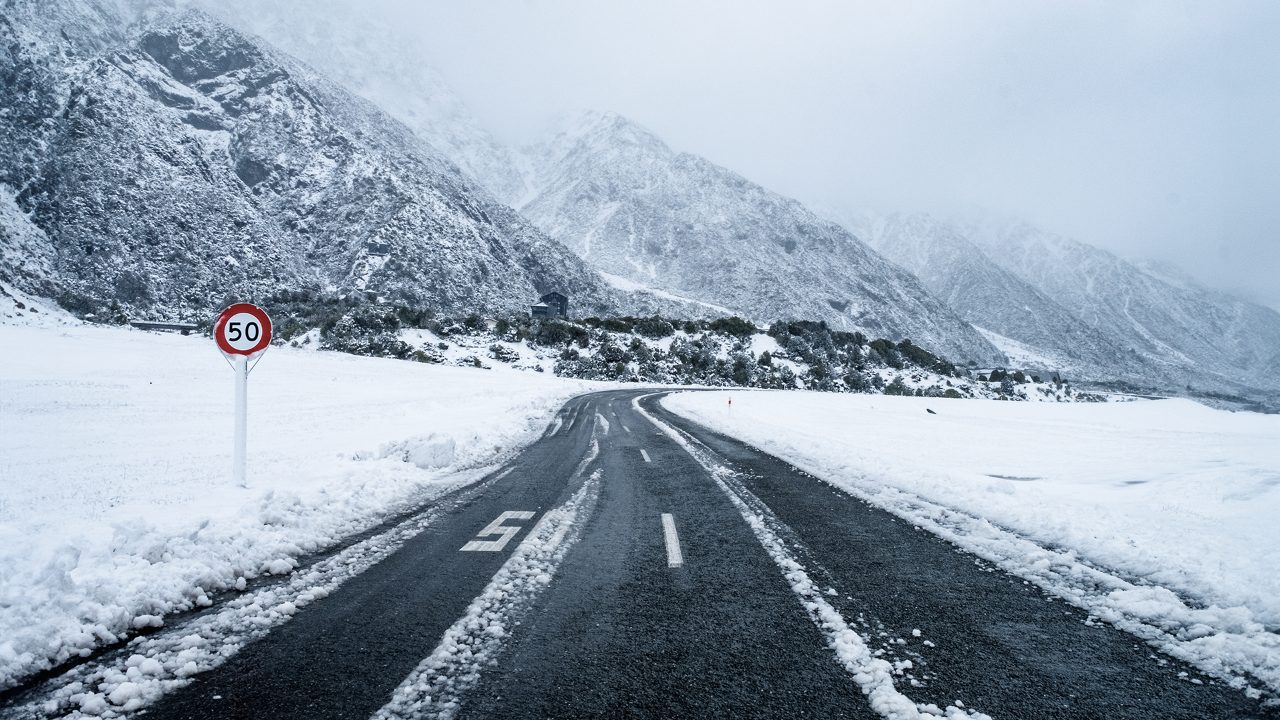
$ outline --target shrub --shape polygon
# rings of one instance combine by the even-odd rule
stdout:
[[[756,330],[754,323],[742,318],[734,316],[723,318],[718,318],[709,324],[709,329],[713,331],[743,338],[748,338],[755,334]]]
[[[620,333],[631,333],[635,325],[634,318],[626,317],[618,317],[616,318],[608,318],[603,320],[600,325],[601,329],[611,332]]]
[[[905,384],[901,376],[897,376],[888,385],[884,387],[883,393],[886,395],[897,395],[902,396],[914,394]]]
[[[650,338],[660,338],[669,336],[674,334],[675,329],[672,324],[658,316],[654,316],[649,318],[642,318],[635,323],[635,332]]]

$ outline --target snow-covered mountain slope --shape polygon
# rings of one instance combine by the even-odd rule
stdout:
[[[1280,313],[1203,287],[1184,276],[1148,272],[1106,251],[1019,222],[996,226],[975,226],[972,236],[992,260],[1038,289],[1087,325],[1126,339],[1135,351],[1149,358],[1163,374],[1181,376],[1193,387],[1218,389],[1225,383],[1274,391],[1280,388]]]
[[[957,227],[922,213],[891,215],[873,224],[864,238],[877,250],[916,275],[927,289],[974,325],[1039,350],[1059,369],[1097,379],[1138,379],[1149,376],[1156,369],[1134,352],[1126,340],[1104,328],[1086,324],[1046,294],[992,260]]]
[[[44,235],[24,231],[20,242],[6,229],[4,247],[42,244],[34,255],[51,259],[48,277],[5,261],[5,272],[19,288],[52,295],[80,312],[97,312],[114,302],[133,314],[172,315],[206,310],[233,294],[253,297],[283,289],[362,290],[445,309],[516,309],[550,288],[568,292],[579,310],[615,308],[622,295],[566,249],[502,205],[405,126],[284,54],[197,11],[171,12],[165,8],[106,0],[19,0],[8,4],[2,22],[5,82],[0,91],[0,136],[6,137],[0,181],[16,191],[17,212]]]
[[[548,142],[530,150],[533,197],[519,209],[546,232],[576,249],[583,258],[603,271],[649,287],[745,312],[758,321],[792,318],[822,319],[839,329],[863,329],[868,335],[905,338],[957,361],[999,362],[1000,353],[978,332],[930,294],[913,276],[878,255],[837,224],[819,218],[799,203],[769,191],[698,156],[672,150],[655,135],[621,116],[589,112]]]
[[[399,120],[506,204],[514,204],[527,193],[516,154],[487,131],[439,73],[431,67],[420,40],[374,19],[359,3],[336,0],[194,0],[196,4],[237,27],[249,31],[317,69]]]

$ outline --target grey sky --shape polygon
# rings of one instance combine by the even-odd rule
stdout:
[[[1128,256],[1171,261],[1205,281],[1280,307],[1280,34],[1280,3],[1068,2],[614,2],[560,1],[445,3],[376,0],[376,11],[423,38],[435,65],[499,139],[519,143],[535,138],[559,113],[586,108],[615,110],[651,127],[676,147],[703,155],[777,191],[830,207],[879,210],[982,211],[1019,216]]]

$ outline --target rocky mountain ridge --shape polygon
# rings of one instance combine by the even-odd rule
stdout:
[[[579,309],[605,311],[630,302],[562,245],[541,233],[402,124],[299,62],[197,10],[99,0],[12,0],[3,22],[7,77],[0,98],[9,149],[0,163],[0,181],[11,189],[24,229],[7,222],[0,239],[5,255],[48,258],[40,273],[27,265],[7,264],[2,271],[14,285],[51,294],[80,313],[102,313],[112,304],[135,314],[165,316],[207,311],[232,295],[251,297],[284,289],[367,292],[448,309],[513,310],[552,288],[571,293]]]
[[[879,251],[919,276],[924,284],[976,326],[1023,345],[1025,353],[1043,358],[1043,363],[1092,380],[1116,381],[1140,387],[1251,394],[1280,388],[1280,382],[1270,370],[1280,364],[1280,313],[1203,287],[1174,268],[1129,262],[1098,248],[1044,231],[1023,221],[948,221],[916,213],[850,219]]]
[[[569,245],[595,267],[629,281],[741,311],[760,322],[796,317],[826,320],[833,328],[864,331],[869,335],[910,340],[953,358],[984,363],[1000,363],[1004,358],[987,340],[928,292],[913,276],[878,255],[841,226],[818,217],[797,201],[780,196],[698,156],[675,151],[649,130],[617,114],[588,112],[548,142],[529,150],[529,185],[535,192],[518,209],[540,228]]]

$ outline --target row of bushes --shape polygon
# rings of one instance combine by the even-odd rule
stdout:
[[[824,322],[796,320],[772,323],[765,332],[780,346],[778,351],[754,354],[751,338],[761,331],[752,322],[735,316],[708,320],[683,320],[652,316],[589,317],[579,320],[511,315],[488,321],[477,313],[458,317],[438,316],[433,310],[371,301],[359,295],[336,296],[312,291],[285,291],[261,302],[276,321],[276,335],[284,341],[318,328],[322,348],[359,354],[431,362],[444,362],[439,348],[417,348],[399,339],[402,329],[425,329],[444,339],[486,336],[558,350],[554,372],[569,377],[662,383],[771,388],[805,387],[815,390],[915,394],[899,377],[886,385],[878,371],[887,367],[906,372],[916,368],[949,377],[965,377],[968,372],[908,341],[870,340],[861,333],[833,330]],[[488,356],[503,363],[516,360],[502,345],[491,345]],[[960,396],[954,387],[930,389],[929,394]],[[672,338],[665,350],[645,341]]]

